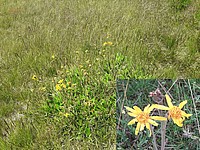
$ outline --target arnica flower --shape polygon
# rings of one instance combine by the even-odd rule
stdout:
[[[51,57],[53,60],[55,57],[54,53]]]
[[[59,84],[63,83],[64,80],[62,79],[63,80],[59,80],[58,83]]]
[[[62,90],[62,86],[61,88],[60,84],[56,84],[56,91],[58,91]]]
[[[59,80],[57,85],[56,83],[56,90],[59,91],[63,89],[61,88],[66,88],[66,84],[63,83],[64,80],[62,80],[64,79],[60,80]]]
[[[114,43],[110,42],[105,42],[104,41],[103,46],[110,46]]]
[[[150,112],[155,108],[151,106],[150,105],[150,104],[144,108],[144,111],[142,111],[139,107],[135,106],[133,106],[133,109],[129,107],[125,106],[126,110],[130,111],[128,112],[128,116],[129,115],[133,117],[135,117],[135,118],[131,120],[128,124],[129,125],[136,124],[134,123],[138,122],[137,125],[135,132],[135,135],[138,135],[138,132],[144,130],[145,125],[146,127],[150,132],[150,135],[148,136],[151,136],[151,131],[150,124],[155,125],[153,126],[158,126],[158,123],[153,120],[157,120],[166,121],[167,119],[168,118],[157,116],[150,116]]]
[[[37,76],[35,75],[33,75],[32,78],[32,80],[38,80]]]
[[[181,110],[183,107],[187,102],[187,100],[184,101],[180,103],[178,107],[173,105],[171,101],[171,99],[168,94],[165,95],[167,102],[167,103],[169,107],[164,106],[162,105],[154,104],[153,107],[159,109],[164,110],[168,110],[168,119],[172,118],[173,122],[179,126],[180,127],[184,126],[183,125],[183,122],[185,119],[186,116],[187,118],[191,116],[192,116],[192,114],[188,114]]]
[[[65,113],[64,116],[67,117],[71,114],[68,113]]]
[[[59,112],[59,114],[65,116],[67,118],[69,118],[67,117],[71,115],[69,113],[65,113]]]

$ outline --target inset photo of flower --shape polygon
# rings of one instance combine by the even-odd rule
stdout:
[[[117,150],[130,150],[134,149],[145,150],[150,149],[154,150],[177,149],[200,149],[200,127],[199,123],[200,117],[200,79],[175,79],[177,80],[167,79],[158,80],[156,79],[150,79],[148,80],[117,80],[117,98],[116,105],[117,111],[116,115],[117,119],[116,126],[117,124]]]

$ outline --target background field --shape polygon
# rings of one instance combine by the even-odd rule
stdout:
[[[175,78],[179,77],[192,78],[199,78],[200,67],[200,31],[200,2],[196,0],[123,0],[108,1],[80,0],[57,1],[53,0],[0,0],[0,98],[0,148],[5,149],[68,149],[89,149],[115,149],[116,141],[116,79],[134,78],[138,79],[151,78]],[[56,91],[56,86],[63,78],[63,83],[58,85],[63,87],[60,91]],[[37,78],[32,79],[33,75]]]

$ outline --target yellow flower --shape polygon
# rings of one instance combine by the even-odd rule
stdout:
[[[61,84],[56,84],[56,91],[60,91],[62,89],[60,85]]]
[[[66,84],[63,83],[64,79],[61,79],[61,81],[60,79],[56,85],[56,90],[59,91],[63,89],[61,88],[66,88]]]
[[[63,83],[64,80],[62,79],[63,80],[59,80],[58,83],[59,84]]]
[[[40,87],[39,90],[42,91],[46,91],[46,87]]]
[[[105,42],[104,41],[103,46],[110,46],[114,43],[110,42]]]
[[[71,114],[68,113],[65,113],[64,116],[67,117]]]
[[[69,113],[65,113],[59,112],[60,115],[62,115],[66,117],[70,116],[70,114]]]
[[[60,85],[64,88],[66,88],[66,85],[63,83]]]
[[[35,75],[33,75],[32,78],[32,80],[38,80],[37,76]]]
[[[50,56],[52,57],[53,60],[55,57],[55,55]]]
[[[150,113],[154,108],[155,107],[150,106],[150,104],[144,108],[144,111],[142,111],[139,107],[135,106],[133,106],[133,109],[129,107],[125,106],[126,110],[130,111],[128,112],[128,116],[129,115],[133,117],[135,117],[135,118],[131,120],[128,124],[129,125],[136,124],[134,123],[138,122],[137,125],[135,132],[135,135],[138,135],[138,132],[144,130],[145,125],[146,127],[150,132],[150,135],[148,136],[152,136],[151,135],[150,123],[151,124],[155,126],[158,126],[158,122],[157,124],[154,120],[158,120],[165,121],[167,120],[167,118],[158,116],[151,116],[149,115]]]
[[[173,105],[171,101],[171,99],[168,94],[165,95],[167,102],[167,103],[169,107],[164,106],[162,105],[154,104],[153,107],[158,109],[167,110],[168,110],[168,119],[172,118],[173,122],[179,126],[180,127],[184,126],[183,125],[183,122],[185,119],[186,116],[187,118],[193,115],[191,114],[187,114],[183,111],[181,110],[183,107],[187,102],[187,100],[184,101],[180,103],[178,107]]]

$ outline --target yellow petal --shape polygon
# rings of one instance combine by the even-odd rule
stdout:
[[[61,90],[61,88],[59,84],[56,84],[56,90],[59,91]]]
[[[148,108],[147,113],[149,114],[154,108],[154,106],[152,105]]]
[[[149,138],[151,136],[151,132],[150,125],[149,123],[144,124],[146,125],[146,127],[150,132]]]
[[[149,104],[144,108],[144,112],[147,113],[148,113],[149,108],[150,104]]]
[[[171,109],[173,106],[173,105],[171,101],[171,99],[168,94],[165,95],[167,102],[168,105]]]
[[[138,133],[141,125],[138,121],[137,126],[135,131],[135,135],[138,135]]]
[[[63,79],[58,82],[59,84],[63,83],[64,80]]]
[[[181,111],[181,115],[187,117],[187,118],[191,116],[192,116],[192,114],[188,114],[183,111]]]
[[[182,109],[183,107],[187,102],[187,100],[184,101],[179,104],[179,108]]]
[[[124,106],[126,109],[127,110],[131,112],[134,112],[135,110],[127,106]]]
[[[129,117],[130,116],[135,117],[137,116],[137,114],[130,112],[128,112]]]
[[[71,114],[68,113],[65,113],[64,116],[67,117]]]
[[[133,106],[134,109],[138,112],[142,112],[142,110],[137,106]]]
[[[157,116],[151,116],[150,118],[155,120],[166,121],[167,119],[168,118]]]
[[[64,84],[61,85],[63,86],[61,87],[66,88],[66,85]]]
[[[154,104],[153,103],[152,107],[155,108],[162,110],[169,110],[170,108],[162,105]]]
[[[182,122],[184,121],[180,118],[181,119],[176,119],[172,118],[173,122],[179,126],[180,127],[184,126],[183,125]]]
[[[137,123],[137,119],[133,119],[127,124],[130,125],[135,124],[136,121]]]
[[[153,125],[156,126],[158,126],[158,123],[157,123],[151,119],[148,119],[148,122]]]
[[[140,127],[140,131],[144,130],[145,124],[142,123]]]

